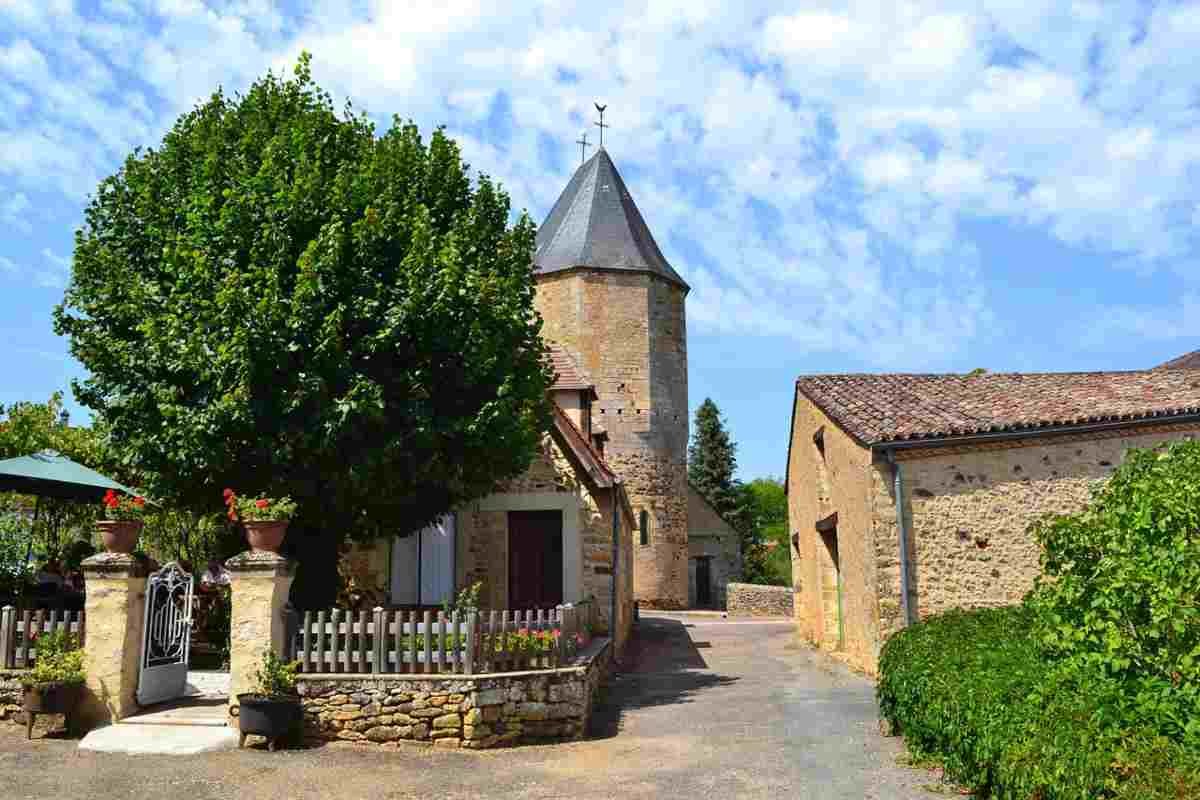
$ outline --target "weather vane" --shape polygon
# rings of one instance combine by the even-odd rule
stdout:
[[[594,103],[595,107],[599,113],[600,117],[600,120],[594,124],[600,128],[600,142],[599,146],[603,149],[603,134],[605,128],[610,127],[604,123],[604,113],[607,107],[606,105],[602,105],[598,103]]]
[[[586,148],[591,146],[587,140],[587,131],[585,131],[581,134],[581,138],[575,142],[581,146],[581,164],[585,162],[586,158]]]

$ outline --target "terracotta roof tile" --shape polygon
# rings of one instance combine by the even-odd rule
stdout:
[[[817,405],[841,427],[864,444],[1031,430],[1049,427],[1136,421],[1200,413],[1200,370],[1179,369],[1128,372],[954,375],[950,374],[853,374],[801,376],[796,383],[797,391]]]
[[[568,350],[556,343],[551,342],[547,344],[551,366],[556,376],[555,381],[551,387],[551,391],[564,390],[570,390],[591,391],[594,395],[594,384],[579,367],[575,359]]]
[[[1185,354],[1159,365],[1156,369],[1200,369],[1200,350],[1196,350]]]

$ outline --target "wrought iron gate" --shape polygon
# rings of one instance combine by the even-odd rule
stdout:
[[[171,563],[151,575],[147,586],[137,699],[139,704],[146,705],[172,699],[183,695],[186,689],[188,662],[190,642],[193,578],[175,563]]]

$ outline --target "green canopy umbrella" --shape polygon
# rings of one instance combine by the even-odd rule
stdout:
[[[35,527],[40,514],[41,497],[49,497],[77,502],[99,502],[109,490],[135,495],[134,491],[85,466],[79,464],[52,450],[45,450],[31,455],[0,461],[0,491],[9,491],[38,496],[35,506],[34,522]],[[33,534],[31,530],[26,562],[32,558]]]
[[[45,450],[31,455],[0,461],[0,491],[10,491],[26,494],[83,502],[99,502],[109,490],[135,495],[134,491],[85,466],[79,464],[52,450]]]

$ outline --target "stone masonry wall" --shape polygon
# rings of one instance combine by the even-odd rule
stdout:
[[[1019,447],[988,448],[946,453],[930,448],[902,461],[905,512],[911,519],[915,605],[922,618],[954,607],[988,607],[1018,603],[1031,588],[1039,572],[1039,547],[1027,531],[1030,524],[1042,515],[1072,513],[1085,508],[1092,490],[1113,474],[1131,448],[1150,448],[1174,439],[1196,435],[1200,429],[1173,427],[1140,434],[1133,430],[1081,437],[1028,439]],[[890,484],[878,503],[893,502]]]
[[[438,747],[482,749],[518,744],[581,739],[586,733],[596,694],[611,665],[611,648],[607,640],[596,640],[589,662],[583,666],[544,671],[478,676],[337,676],[301,675],[296,685],[305,709],[306,734],[313,737],[394,748],[402,742],[431,744]]]
[[[730,616],[756,616],[793,617],[794,603],[792,587],[759,585],[739,583],[729,583],[727,587],[728,606],[727,611]]]
[[[562,345],[578,356],[582,367],[595,383],[599,399],[593,406],[593,424],[609,434],[604,456],[625,483],[636,515],[644,508],[652,518],[650,545],[634,544],[634,595],[646,606],[680,608],[687,604],[687,546],[686,453],[688,432],[686,325],[683,290],[663,280],[644,274],[591,270],[577,270],[538,277],[536,304],[544,320],[543,336]]]
[[[726,585],[741,578],[740,539],[736,531],[689,485],[688,490],[688,523],[689,577],[689,608],[698,606],[697,571],[697,559],[705,557],[710,559],[711,596],[714,608],[725,609],[727,604]]]
[[[899,597],[898,558],[892,553],[890,560],[880,564],[875,551],[873,532],[875,523],[873,483],[875,478],[870,452],[856,443],[809,401],[799,394],[796,399],[788,472],[789,531],[796,539],[791,551],[797,633],[857,666],[873,663],[877,656],[879,616],[891,597]],[[821,534],[814,525],[837,511],[838,517],[836,532]],[[824,455],[819,451],[812,438],[819,428],[823,430]],[[838,578],[842,588],[839,605]]]
[[[24,716],[21,708],[22,696],[21,679],[25,673],[21,671],[0,671],[0,721],[6,721],[24,724]]]
[[[1200,432],[1195,426],[1160,426],[968,446],[898,451],[905,486],[902,507],[909,534],[911,599],[920,618],[952,608],[994,606],[1019,602],[1039,574],[1038,547],[1026,530],[1043,513],[1073,513],[1085,507],[1091,489],[1111,475],[1131,447],[1149,447]],[[797,397],[789,464],[789,524],[799,546],[792,551],[798,633],[873,675],[882,643],[902,626],[899,542],[892,467],[855,442],[801,395]],[[837,571],[829,546],[833,536],[816,532],[815,523],[836,511]],[[823,426],[825,453],[822,458],[811,437]],[[841,621],[837,615],[837,573],[841,578]]]

